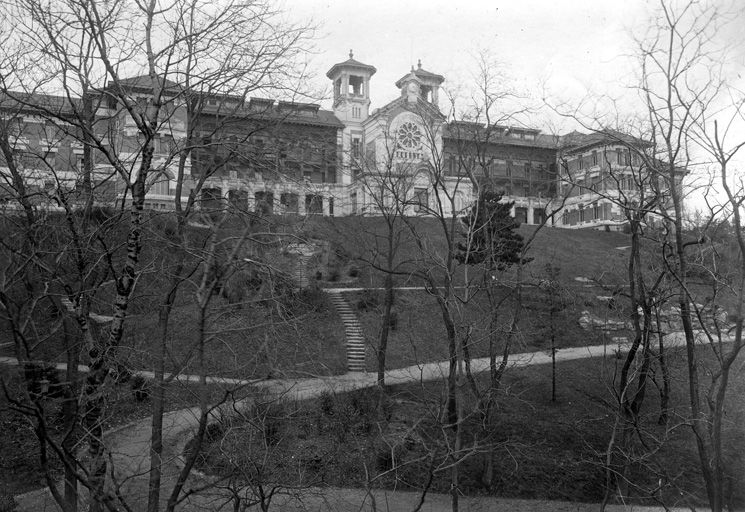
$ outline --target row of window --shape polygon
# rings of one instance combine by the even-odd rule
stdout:
[[[446,170],[447,174],[455,176],[462,174],[464,165],[478,175],[487,173],[492,176],[500,176],[522,178],[533,178],[543,180],[550,179],[555,171],[555,166],[551,163],[547,168],[544,164],[540,163],[535,166],[533,162],[526,162],[518,163],[508,160],[493,159],[486,164],[486,169],[473,157],[467,158],[465,162],[455,155],[449,155],[447,161],[447,166]]]
[[[265,190],[254,192],[254,212],[264,215],[274,214],[275,197],[274,192]],[[220,208],[223,203],[222,189],[217,187],[202,189],[202,208]],[[280,194],[281,211],[285,214],[299,214],[299,194],[288,192]],[[248,210],[248,192],[244,190],[231,190],[228,193],[227,201],[229,205],[241,211]],[[317,194],[306,194],[304,200],[305,214],[323,214],[324,197]],[[328,197],[327,202],[329,215],[334,216],[334,197]]]
[[[589,156],[585,155],[581,155],[577,158],[569,161],[569,165],[570,169],[577,169],[581,170],[586,168],[587,166],[592,167],[613,162],[613,157],[609,155],[606,151],[602,151],[602,162],[600,159],[601,154],[597,150],[593,150]],[[641,161],[640,155],[627,148],[615,149],[615,164],[622,166],[638,166]]]
[[[599,204],[598,202],[595,202],[585,209],[584,205],[579,205],[578,209],[574,210],[564,210],[562,214],[562,223],[565,225],[577,225],[577,224],[591,221],[606,220],[612,220],[612,205],[608,203]]]
[[[619,177],[613,177],[595,176],[591,178],[583,179],[578,179],[574,184],[566,183],[562,184],[563,196],[568,197],[573,197],[589,193],[598,192],[598,193],[610,190],[617,190],[633,191],[639,189],[632,175],[624,175]]]

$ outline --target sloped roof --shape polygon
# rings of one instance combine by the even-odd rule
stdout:
[[[594,146],[613,144],[623,144],[637,146],[648,146],[650,142],[613,129],[606,129],[587,134],[575,130],[560,137],[559,143],[560,147],[570,152],[578,151],[584,149]]]
[[[148,75],[138,75],[140,76],[131,77],[119,80],[117,84],[121,88],[144,89],[152,89],[152,78]],[[168,79],[163,79],[163,85],[165,89],[174,89],[178,88],[178,84],[175,82]]]
[[[427,79],[427,78],[436,80],[440,82],[445,81],[443,76],[426,70],[422,68],[421,64],[421,60],[418,63],[418,68],[413,70],[414,74],[421,79]]]
[[[327,78],[331,79],[336,73],[338,69],[345,68],[351,68],[363,70],[369,72],[371,76],[377,71],[375,67],[370,65],[365,64],[358,61],[353,58],[353,53],[350,49],[349,59],[343,62],[334,64],[329,70],[326,74]]]
[[[283,101],[276,102],[272,99],[258,98],[252,97],[249,102],[238,105],[234,103],[231,107],[226,107],[219,104],[211,105],[207,104],[203,105],[201,115],[215,115],[232,116],[236,118],[250,118],[266,120],[275,120],[282,123],[287,123],[314,126],[321,126],[337,128],[344,128],[343,124],[332,111],[320,109],[318,104]]]
[[[387,104],[377,109],[370,115],[368,119],[376,118],[387,114],[396,108],[400,108],[420,115],[425,114],[430,115],[444,122],[445,117],[436,105],[425,101],[417,102],[413,108],[408,102],[406,97],[400,96]]]
[[[425,85],[428,83],[435,82],[439,85],[445,80],[443,76],[423,69],[421,64],[421,60],[419,60],[416,70],[412,65],[410,72],[409,72],[394,83],[396,87],[400,88],[406,79],[412,76]]]
[[[557,149],[557,136],[542,134],[536,129],[517,127],[509,127],[501,125],[492,125],[487,128],[485,124],[473,122],[456,121],[447,124],[444,129],[443,138],[469,142],[509,145],[527,147],[535,147],[547,149]],[[508,135],[512,132],[521,132],[533,135],[533,139],[516,138]]]
[[[80,100],[74,97],[71,102],[66,96],[50,95],[38,93],[16,92],[0,92],[0,110],[8,112],[39,111],[47,111],[57,114],[72,114],[75,110],[79,110],[81,106]]]

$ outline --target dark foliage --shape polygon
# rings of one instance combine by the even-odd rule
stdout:
[[[481,193],[479,198],[470,211],[462,220],[467,230],[462,236],[471,243],[458,242],[457,260],[462,264],[474,265],[485,264],[488,269],[502,271],[516,263],[520,262],[520,256],[523,246],[523,238],[517,231],[519,224],[510,213],[515,202],[501,203],[502,193],[486,190]]]
[[[359,311],[363,311],[372,310],[380,306],[381,302],[381,294],[377,292],[379,291],[367,289],[363,291],[361,296],[356,305]]]
[[[139,375],[135,375],[131,380],[131,387],[134,398],[139,402],[145,401],[150,397],[151,393],[151,389],[150,385],[143,376]]]
[[[64,396],[64,391],[59,379],[58,370],[52,365],[48,365],[33,363],[29,363],[24,366],[24,371],[25,377],[28,387],[29,394],[36,397],[57,398]]]

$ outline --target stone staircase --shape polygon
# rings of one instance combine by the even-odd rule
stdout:
[[[328,291],[332,303],[341,317],[345,327],[346,346],[348,371],[353,372],[362,372],[366,371],[365,358],[366,347],[364,337],[357,317],[355,313],[339,291]]]

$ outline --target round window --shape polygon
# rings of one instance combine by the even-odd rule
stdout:
[[[397,140],[400,147],[411,150],[418,149],[421,145],[421,133],[419,128],[414,122],[406,122],[400,126],[397,132]]]

